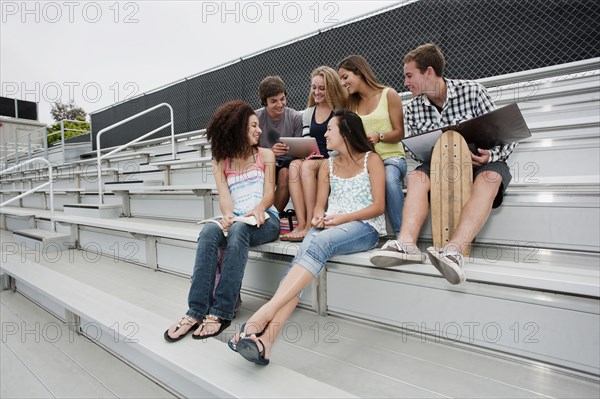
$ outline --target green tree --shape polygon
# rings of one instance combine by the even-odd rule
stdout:
[[[64,104],[59,101],[54,103],[50,112],[56,123],[47,127],[47,135],[48,145],[51,145],[56,142],[60,142],[61,138],[61,126],[60,121],[65,120],[69,120],[69,122],[64,121],[65,139],[83,134],[85,134],[91,130],[90,123],[86,122],[87,114],[83,109],[72,102],[68,104]]]
[[[50,111],[51,114],[55,122],[59,122],[62,120],[79,120],[77,117],[79,116],[85,118],[87,117],[87,113],[80,107],[73,102],[67,103],[69,104],[64,104],[60,101],[54,103]]]

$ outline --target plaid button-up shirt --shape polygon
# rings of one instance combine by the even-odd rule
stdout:
[[[444,79],[447,87],[447,97],[441,112],[429,101],[428,97],[424,94],[414,97],[406,106],[404,112],[405,124],[407,131],[407,136],[423,133],[446,126],[459,124],[459,123],[494,110],[495,106],[484,86],[476,82],[459,80]],[[490,153],[489,162],[506,161],[518,143],[514,142],[503,146],[497,146],[489,149]]]

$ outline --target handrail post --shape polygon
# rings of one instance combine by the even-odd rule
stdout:
[[[8,200],[2,203],[0,203],[0,207],[24,197],[49,184],[50,190],[50,216],[51,226],[54,232],[56,232],[56,225],[54,215],[54,203],[53,180],[53,176],[52,165],[48,160],[41,157],[37,157],[32,159],[28,160],[9,168],[0,171],[0,176],[4,174],[18,169],[36,161],[39,161],[46,164],[48,167],[48,173],[49,181],[22,194]]]
[[[44,133],[42,137],[43,137],[43,142],[44,154],[44,158],[48,160],[48,131],[47,127],[44,127]]]
[[[54,202],[53,181],[53,168],[49,161],[45,160],[48,164],[48,168],[50,187],[50,207],[51,221],[51,225],[52,231],[56,232],[56,223],[54,217]]]
[[[169,105],[167,104],[168,107],[170,112],[170,118],[171,124],[170,129],[171,127],[172,149],[172,159],[175,160],[176,158],[176,150],[175,146],[176,146],[175,140],[174,125],[174,113],[173,108]]]
[[[96,149],[97,155],[97,169],[98,189],[99,205],[103,204],[102,182],[101,181],[101,152],[100,137],[103,132],[104,129],[97,134],[96,140],[97,150]]]
[[[65,162],[65,139],[64,124],[64,120],[62,120],[60,121],[61,127],[61,144],[62,160],[63,165]]]
[[[34,131],[30,131],[28,134],[28,160],[30,160],[32,155],[32,149],[31,144],[32,146],[31,139],[31,133]]]
[[[18,143],[18,138],[16,138],[14,149],[15,160],[15,164],[18,164],[19,162],[19,145],[18,147],[19,141]]]
[[[120,151],[135,143],[161,130],[170,125],[171,129],[172,154],[172,158],[175,159],[176,153],[174,127],[174,117],[173,108],[167,103],[162,103],[154,106],[111,125],[100,130],[96,137],[96,141],[97,151],[96,149],[97,161],[98,189],[99,205],[103,204],[103,193],[101,177],[101,163],[102,159]],[[101,156],[101,148],[100,139],[102,134],[141,116],[164,106],[166,106],[170,111],[170,122],[127,143]]]

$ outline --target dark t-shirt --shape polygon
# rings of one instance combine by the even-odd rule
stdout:
[[[262,131],[259,141],[259,146],[265,148],[271,149],[274,144],[280,142],[279,137],[301,137],[302,133],[302,113],[291,108],[285,107],[284,116],[278,120],[271,119],[265,107],[255,110],[255,112],[259,120],[259,126]],[[276,164],[278,168],[287,168],[294,158],[286,156],[276,156]]]
[[[286,107],[282,118],[278,120],[274,120],[269,117],[267,110],[263,107],[255,111],[256,114],[259,120],[259,126],[262,131],[259,141],[259,146],[265,148],[271,148],[274,144],[279,142],[279,137],[300,137],[302,134],[302,113],[291,108]]]
[[[310,129],[310,136],[314,137],[316,140],[319,148],[320,154],[326,158],[330,157],[326,145],[326,140],[324,136],[327,130],[328,123],[333,116],[333,112],[331,112],[327,119],[322,123],[317,123],[315,119],[316,112],[313,112],[311,120]]]

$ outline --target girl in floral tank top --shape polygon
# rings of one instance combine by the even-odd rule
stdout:
[[[343,178],[339,177],[334,174],[334,159],[329,157],[329,175],[331,191],[329,197],[329,204],[327,214],[350,213],[358,211],[367,207],[373,203],[373,198],[367,165],[368,157],[371,152],[367,152],[364,156],[364,164],[362,172],[350,178]],[[386,235],[385,219],[383,214],[363,221],[373,226],[380,235]]]
[[[340,154],[322,163],[319,170],[317,198],[312,225],[273,298],[259,309],[229,342],[229,347],[248,360],[261,365],[268,365],[273,344],[298,302],[301,292],[322,270],[328,260],[333,256],[364,251],[374,248],[380,235],[385,233],[383,214],[385,207],[385,170],[383,162],[366,137],[362,121],[356,113],[339,109],[330,120],[326,135],[327,150],[336,151]]]

